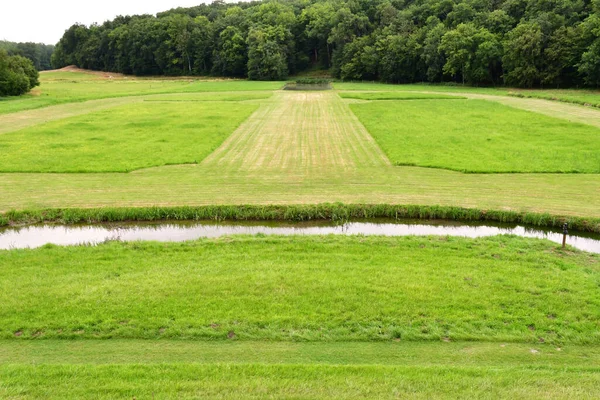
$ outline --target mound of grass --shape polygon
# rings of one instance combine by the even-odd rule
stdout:
[[[594,127],[575,123],[513,108],[484,100],[461,100],[453,101],[423,100],[418,102],[350,104],[352,109],[393,163],[403,165],[442,168],[465,172],[485,173],[542,172],[575,173],[600,173],[600,130]]]
[[[433,94],[410,92],[402,92],[399,91],[395,92],[343,92],[339,93],[340,97],[344,98],[368,100],[412,100],[435,99],[464,99],[464,97],[452,95]]]
[[[222,143],[258,106],[254,104],[242,103],[194,102],[146,102],[118,107],[103,111],[57,121],[11,133],[0,135],[0,172],[125,172],[148,167],[175,164],[198,163]]]
[[[562,252],[557,246],[546,241],[505,236],[472,240],[452,237],[246,237],[242,236],[182,243],[110,243],[94,247],[46,247],[34,250],[0,251],[0,338],[161,338],[238,339],[331,341],[426,340],[464,340],[600,344],[598,325],[600,262],[599,256],[578,252]]]

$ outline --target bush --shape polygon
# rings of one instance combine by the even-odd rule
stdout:
[[[20,56],[8,56],[5,50],[0,50],[0,96],[18,96],[26,93],[34,87],[39,85],[39,75],[32,62],[27,58]]]

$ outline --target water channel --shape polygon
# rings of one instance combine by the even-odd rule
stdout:
[[[36,248],[46,244],[67,245],[89,244],[94,245],[110,240],[133,241],[141,240],[160,241],[183,241],[239,234],[294,235],[326,235],[330,234],[345,235],[421,236],[434,235],[445,235],[475,238],[503,234],[510,234],[523,237],[547,239],[557,243],[562,243],[562,231],[527,227],[521,225],[499,224],[461,223],[453,221],[396,220],[369,220],[335,224],[326,221],[293,223],[264,221],[260,222],[221,222],[205,221],[183,222],[168,221],[141,223],[127,223],[84,225],[35,225],[23,227],[10,227],[0,229],[0,250],[23,248]],[[568,235],[567,243],[572,246],[589,252],[600,253],[600,235],[573,232]]]

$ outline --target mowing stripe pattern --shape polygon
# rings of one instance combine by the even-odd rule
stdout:
[[[332,92],[278,92],[271,101],[267,102],[233,133],[225,143],[204,161],[203,165],[231,171],[260,171],[271,170],[280,172],[288,170],[309,172],[330,169],[346,170],[367,166],[386,166],[390,164],[373,139],[347,106]]]

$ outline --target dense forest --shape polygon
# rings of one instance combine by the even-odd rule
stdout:
[[[9,56],[21,56],[31,60],[35,68],[39,71],[52,69],[51,61],[51,57],[54,50],[54,45],[48,45],[41,43],[34,43],[30,42],[18,43],[6,41],[0,41],[0,48],[6,51]]]
[[[100,25],[74,25],[68,29],[56,47],[51,61],[56,68],[72,64],[84,68],[140,75],[210,75],[244,77],[257,80],[278,80],[310,68],[329,69],[334,77],[346,80],[378,80],[397,83],[418,82],[454,82],[489,85],[536,86],[600,86],[600,0],[269,0],[232,4],[219,1],[190,8],[177,8],[157,15],[121,16]]]

